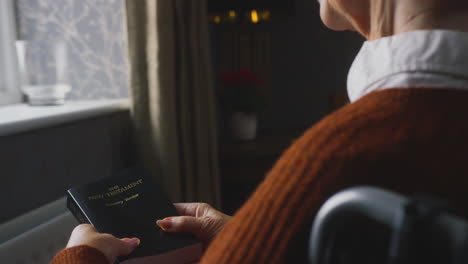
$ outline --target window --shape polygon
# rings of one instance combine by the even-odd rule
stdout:
[[[0,3],[0,105],[17,103],[21,102],[21,94],[20,89],[17,58],[16,55],[15,42],[16,38],[13,2],[12,0],[1,0]]]

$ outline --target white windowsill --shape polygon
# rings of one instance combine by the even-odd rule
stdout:
[[[36,129],[70,122],[117,112],[129,109],[130,104],[128,99],[113,99],[109,100],[74,101],[67,101],[64,105],[56,106],[30,106],[26,104],[19,104],[4,106],[0,107],[0,136],[10,135]]]

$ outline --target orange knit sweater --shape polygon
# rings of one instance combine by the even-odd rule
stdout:
[[[313,218],[319,208],[328,197],[344,188],[356,185],[374,185],[407,194],[426,193],[447,199],[457,208],[462,215],[468,216],[468,120],[468,91],[449,89],[394,89],[374,92],[332,114],[310,129],[287,150],[249,200],[236,214],[211,244],[201,260],[201,264],[241,263],[245,264],[276,263],[305,263],[307,238]],[[78,253],[81,248],[72,248],[59,253],[52,264],[82,262],[64,262],[63,259],[96,258],[98,251],[90,252],[86,255]]]

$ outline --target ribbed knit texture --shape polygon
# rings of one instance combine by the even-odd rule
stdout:
[[[201,264],[245,264],[306,263],[307,239],[314,215],[326,199],[343,188],[359,185],[374,185],[406,194],[424,193],[433,195],[449,200],[464,217],[468,215],[468,91],[449,89],[393,89],[371,93],[360,100],[341,109],[323,120],[309,130],[287,150],[249,200],[235,215],[208,248],[202,260]],[[53,263],[85,263],[85,262],[64,262]]]
[[[374,185],[407,194],[427,193],[450,200],[467,216],[468,185],[468,92],[451,89],[393,89],[373,93],[329,116],[309,130],[287,150],[252,196],[211,244],[202,260],[201,264],[243,264],[306,263],[307,239],[314,215],[326,199],[343,188],[358,185]]]
[[[109,262],[103,253],[95,248],[88,246],[75,246],[77,247],[72,247],[61,251],[54,257],[50,264],[109,264]]]

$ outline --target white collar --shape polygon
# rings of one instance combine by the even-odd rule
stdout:
[[[348,94],[352,102],[373,91],[382,89],[420,87],[447,87],[468,89],[468,33],[462,32],[442,30],[421,30],[401,34],[372,41],[365,42],[352,65],[348,77]]]

